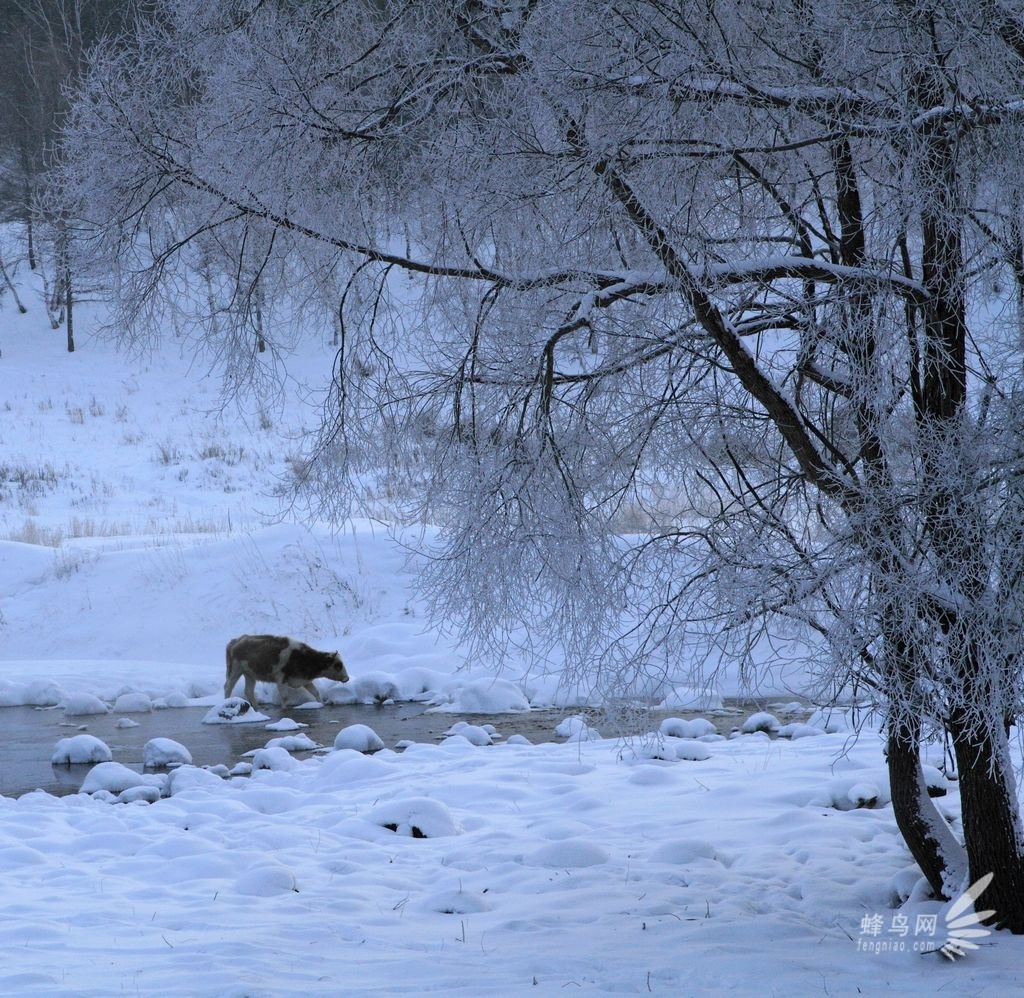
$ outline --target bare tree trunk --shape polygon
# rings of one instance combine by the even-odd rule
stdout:
[[[923,148],[917,168],[922,194],[922,279],[931,296],[924,308],[923,381],[916,415],[923,444],[924,525],[936,566],[950,592],[960,595],[969,607],[980,606],[989,582],[990,566],[982,559],[982,522],[963,492],[967,471],[960,482],[950,460],[968,463],[965,420],[967,330],[962,239],[963,205],[955,139],[943,125],[923,132]],[[995,878],[985,894],[985,904],[995,909],[997,921],[1015,933],[1024,933],[1024,836],[1021,831],[1015,784],[1005,731],[1006,693],[994,687],[991,665],[972,642],[970,615],[954,609],[942,610],[939,620],[946,640],[948,666],[958,677],[956,700],[946,719],[958,765],[964,837],[971,883],[991,872]],[[944,99],[943,82],[936,69],[919,72],[912,84],[919,105],[926,107]]]
[[[71,353],[75,351],[73,324],[73,292],[69,249],[65,241],[64,262],[64,276],[65,308],[66,322],[67,352]]]
[[[968,868],[967,854],[928,794],[920,758],[923,706],[915,692],[915,679],[920,673],[920,665],[914,660],[915,650],[899,636],[897,623],[885,641],[888,711],[886,752],[894,817],[908,847],[936,897],[949,899],[962,889]],[[894,603],[890,615],[895,617],[898,611]]]
[[[19,312],[23,314],[27,312],[27,309],[18,296],[17,290],[10,277],[2,258],[0,258],[0,276],[6,286],[12,294]]]
[[[1017,809],[1014,774],[1002,725],[982,717],[975,711],[957,711],[949,725],[958,764],[962,815],[971,883],[991,872],[994,877],[984,896],[984,906],[996,911],[995,922],[1017,934],[1024,934],[1024,863],[1021,858],[1022,838]]]
[[[257,345],[257,349],[260,354],[264,353],[266,349],[266,344],[264,336],[262,303],[263,299],[262,291],[257,277],[254,289],[255,321]]]
[[[30,269],[34,271],[37,267],[34,243],[34,221],[31,209],[29,206],[26,210],[26,215],[25,219],[27,238],[27,258]]]
[[[915,709],[915,678],[919,673],[915,648],[903,635],[899,556],[902,526],[898,516],[887,513],[870,518],[874,521],[864,535],[865,552],[876,570],[880,593],[894,588],[883,601],[884,659],[889,705],[887,732],[887,759],[894,816],[903,838],[936,897],[950,898],[966,871],[966,855],[929,796],[920,760],[921,716]],[[867,258],[863,207],[850,141],[845,137],[834,144],[831,151],[835,176],[840,260],[850,268],[862,266]],[[892,494],[895,484],[881,439],[877,413],[870,398],[858,397],[854,404],[869,493],[876,495]],[[879,369],[870,300],[866,293],[855,291],[848,296],[848,357],[866,384],[879,382]]]

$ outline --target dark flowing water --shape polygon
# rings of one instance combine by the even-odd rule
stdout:
[[[169,709],[129,715],[109,714],[67,718],[62,710],[25,707],[0,708],[3,737],[0,743],[0,794],[13,797],[39,788],[56,795],[76,793],[91,766],[87,765],[53,766],[50,761],[57,741],[85,731],[101,739],[111,748],[114,760],[141,772],[144,746],[150,738],[161,737],[174,739],[188,748],[197,766],[224,764],[231,767],[248,751],[263,747],[271,738],[291,733],[266,730],[267,721],[244,724],[203,724],[208,707]],[[330,748],[339,729],[356,723],[369,725],[391,749],[400,741],[438,742],[459,719],[480,725],[492,723],[504,740],[514,734],[522,734],[532,742],[555,741],[554,729],[565,716],[582,711],[570,708],[491,716],[428,713],[420,703],[373,705],[326,706],[317,710],[290,710],[287,715],[309,726],[301,730],[317,743]],[[647,730],[655,730],[663,717],[709,716],[724,735],[755,710],[765,709],[764,703],[733,703],[717,715],[690,711],[653,712],[646,718]],[[623,734],[595,713],[592,723],[605,735]],[[130,716],[138,727],[117,728],[119,716]],[[263,711],[274,721],[281,715],[277,709],[264,704]]]

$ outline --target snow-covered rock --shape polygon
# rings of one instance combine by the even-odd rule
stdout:
[[[362,724],[353,724],[342,728],[335,737],[334,744],[334,749],[351,749],[364,753],[372,753],[383,749],[385,745],[382,739],[369,726]]]
[[[140,785],[128,788],[120,793],[117,797],[117,802],[126,804],[142,802],[149,804],[154,803],[162,797],[161,788],[157,786]]]
[[[258,711],[243,698],[232,697],[211,708],[203,718],[201,723],[212,724],[250,723],[269,721],[269,716]]]
[[[777,733],[780,738],[787,738],[793,740],[806,737],[811,737],[821,735],[825,733],[823,729],[819,727],[805,723],[797,722],[781,725]]]
[[[819,728],[829,734],[846,732],[853,729],[853,725],[850,712],[842,708],[821,708],[813,712],[807,720],[806,724]]]
[[[482,726],[474,725],[464,721],[458,721],[448,729],[447,735],[457,735],[463,737],[475,746],[485,746],[493,744],[492,735]]]
[[[781,724],[776,716],[768,712],[755,712],[744,721],[740,727],[741,734],[752,734],[757,732],[772,733],[779,731]]]
[[[147,713],[153,710],[153,702],[149,696],[141,692],[132,691],[120,694],[115,701],[113,711],[117,713]]]
[[[677,742],[675,749],[675,755],[677,759],[685,761],[704,761],[711,758],[712,753],[704,743],[694,740],[682,740]]]
[[[109,713],[109,707],[99,698],[91,694],[83,692],[75,692],[67,695],[63,702],[64,711],[67,716],[84,716]]]
[[[712,722],[704,718],[696,718],[689,720],[673,717],[664,719],[659,726],[659,731],[661,735],[679,738],[696,739],[709,734],[717,734],[717,728]]]
[[[507,680],[495,678],[486,678],[467,682],[457,687],[449,693],[446,701],[431,707],[431,711],[473,714],[493,714],[526,712],[530,709],[530,702],[520,686]]]
[[[385,703],[400,698],[400,691],[392,676],[384,673],[374,672],[368,672],[351,679],[348,684],[340,684],[347,687],[356,702],[369,704],[376,703]]]
[[[319,748],[318,744],[306,734],[303,732],[282,736],[268,740],[267,748],[279,747],[288,752],[305,751],[312,751]]]
[[[162,737],[156,737],[146,742],[143,751],[143,763],[146,768],[162,768],[181,765],[191,764],[193,760],[191,753],[186,747],[173,739]]]
[[[112,761],[104,761],[93,767],[86,776],[81,787],[81,792],[88,794],[105,791],[116,795],[132,787],[160,785],[152,777],[137,772],[120,763]]]
[[[47,707],[60,705],[65,699],[66,695],[58,684],[50,680],[30,680],[26,682],[10,682],[5,680],[0,682],[0,707],[17,706],[32,706]]]
[[[291,718],[283,717],[278,720],[265,725],[265,729],[269,731],[287,732],[294,731],[298,731],[309,726],[308,724],[298,722]]]
[[[171,770],[167,775],[162,778],[165,782],[165,793],[171,797],[190,791],[197,790],[209,792],[216,792],[220,790],[224,782],[223,778],[205,768],[192,765],[183,765]]]
[[[558,737],[566,738],[569,742],[580,742],[597,740],[602,737],[596,729],[591,728],[586,717],[582,715],[570,715],[562,720],[556,727],[554,733]]]
[[[929,796],[934,798],[946,796],[950,788],[950,782],[946,777],[937,767],[923,763],[922,767],[923,775]]]
[[[447,807],[441,802],[429,798],[413,797],[397,799],[378,806],[372,810],[368,816],[369,820],[375,824],[401,835],[416,838],[433,838],[457,835],[463,830]]]
[[[279,746],[272,746],[252,751],[251,756],[252,771],[264,770],[283,771],[289,771],[295,768],[299,763],[293,758],[287,750]]]
[[[98,738],[89,734],[79,734],[71,737],[62,739],[57,742],[51,759],[51,764],[58,765],[91,764],[112,761],[112,752],[108,745]]]
[[[878,787],[873,783],[866,781],[854,783],[847,791],[846,796],[848,801],[856,808],[868,808],[877,806],[882,795]]]

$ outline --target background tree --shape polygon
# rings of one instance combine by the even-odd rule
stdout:
[[[24,223],[29,267],[35,270],[39,261],[37,232],[42,224],[49,246],[46,303],[54,328],[66,322],[68,351],[74,350],[71,263],[72,255],[67,244],[69,233],[60,204],[40,200],[47,171],[60,160],[60,134],[69,107],[69,92],[84,71],[86,49],[104,37],[120,33],[134,4],[103,0],[1,0],[0,5],[0,217]]]
[[[986,898],[1013,931],[1024,931],[1022,835],[1007,732],[1021,705],[1020,297],[992,292],[995,272],[1016,280],[1024,30],[1016,4],[967,2],[616,2],[212,4],[175,0],[135,52],[101,51],[73,114],[60,196],[77,208],[90,253],[116,272],[118,322],[139,332],[179,305],[213,233],[265,247],[269,265],[237,288],[282,310],[342,280],[340,346],[330,411],[304,480],[325,515],[343,517],[369,477],[404,477],[409,501],[401,512],[443,524],[422,584],[435,612],[493,651],[516,639],[538,658],[557,649],[610,698],[650,694],[700,650],[751,664],[773,637],[817,637],[822,691],[857,689],[884,710],[895,817],[911,851],[938,896],[994,871]],[[920,741],[934,732],[949,733],[959,765],[964,848],[929,801],[920,767]]]

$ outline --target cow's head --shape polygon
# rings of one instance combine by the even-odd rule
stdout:
[[[349,682],[349,676],[339,653],[334,652],[324,673],[325,677],[340,682]]]

